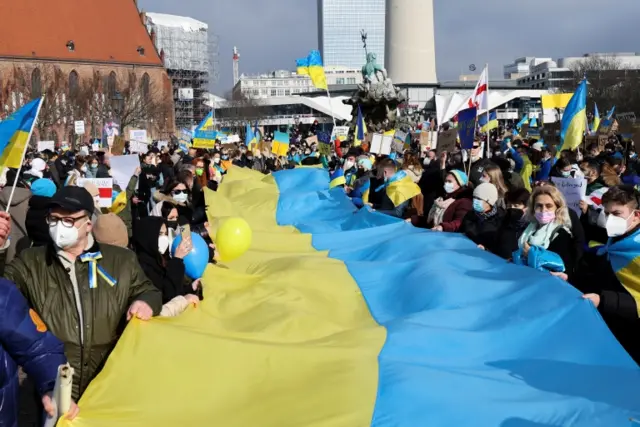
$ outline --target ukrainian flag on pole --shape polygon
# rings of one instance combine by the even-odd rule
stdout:
[[[42,104],[44,98],[40,98],[30,102],[12,114],[0,123],[0,171],[6,167],[11,168],[20,168],[25,154],[26,149]]]
[[[599,111],[597,105],[598,104],[595,104],[594,115],[594,119],[592,124],[591,131],[592,133],[596,133],[600,124],[601,119],[600,118]]]
[[[321,89],[328,89],[326,78],[324,71],[321,54],[318,50],[312,50],[306,58],[296,60],[297,73],[301,75],[309,75],[315,87]]]
[[[586,107],[587,87],[587,80],[583,79],[568,104],[564,112],[561,123],[561,134],[562,148],[557,152],[559,153],[563,150],[574,150],[582,143],[584,132],[587,127]]]
[[[358,104],[358,114],[356,124],[356,128],[354,138],[354,146],[360,146],[365,139],[367,131],[366,123],[364,121],[360,106]]]

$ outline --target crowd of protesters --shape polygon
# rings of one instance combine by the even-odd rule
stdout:
[[[204,190],[216,190],[231,168],[248,168],[267,174],[305,164],[327,168],[331,191],[343,191],[357,207],[404,219],[413,226],[441,233],[463,233],[479,247],[502,259],[541,270],[577,288],[597,307],[612,332],[635,360],[640,362],[637,292],[620,279],[610,261],[607,249],[622,242],[640,254],[640,196],[637,190],[639,166],[632,145],[614,137],[606,146],[559,152],[539,141],[507,137],[476,141],[471,149],[440,153],[419,145],[418,139],[389,155],[371,154],[366,142],[360,145],[338,140],[322,151],[318,128],[317,123],[309,129],[292,129],[287,156],[273,155],[267,134],[261,142],[225,144],[216,141],[211,149],[180,148],[176,142],[160,148],[154,145],[140,157],[140,165],[124,188],[114,186],[111,208],[101,208],[99,188],[82,178],[109,178],[111,153],[108,148],[93,153],[88,145],[65,151],[28,152],[21,172],[6,168],[0,177],[0,207],[7,212],[0,212],[0,299],[7,308],[0,330],[5,350],[3,394],[5,405],[17,409],[18,364],[28,376],[21,382],[21,401],[36,398],[51,413],[51,394],[58,366],[68,361],[75,370],[72,397],[77,400],[101,368],[129,319],[147,320],[154,316],[176,316],[202,299],[200,283],[186,277],[183,259],[192,249],[186,238],[171,252],[172,240],[188,227],[210,243],[210,261],[215,263],[216,249],[209,237]],[[586,178],[587,191],[578,213],[569,209],[561,191],[555,187],[552,178]],[[15,412],[10,413],[7,425],[15,425]],[[73,406],[70,417],[77,415],[77,406]]]

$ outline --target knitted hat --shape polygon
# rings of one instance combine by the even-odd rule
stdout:
[[[462,171],[458,170],[452,170],[448,173],[452,175],[453,175],[456,180],[461,187],[467,186],[468,182],[468,177],[466,173]]]
[[[36,179],[31,185],[31,190],[32,194],[36,196],[51,197],[54,195],[57,190],[56,185],[49,179]]]
[[[93,233],[94,237],[97,242],[126,248],[129,240],[126,226],[122,220],[117,215],[112,213],[107,213],[109,214],[99,215],[93,227]]]
[[[473,193],[473,197],[477,199],[482,200],[486,202],[493,207],[496,203],[498,198],[498,193],[497,189],[494,184],[488,183],[483,183],[476,187]]]
[[[370,171],[372,168],[372,161],[365,157],[365,158],[360,157],[357,162],[359,166],[363,166],[361,167],[366,171]]]
[[[96,197],[99,195],[99,191],[98,187],[94,184],[90,182],[85,182],[84,186],[83,186],[91,195],[91,196],[95,198]]]

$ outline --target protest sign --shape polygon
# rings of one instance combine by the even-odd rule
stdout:
[[[335,126],[332,133],[332,140],[338,139],[342,140],[346,140],[348,136],[349,130],[349,126]]]
[[[475,136],[477,112],[477,109],[475,107],[463,110],[458,113],[458,133],[460,140],[462,149],[472,149]]]
[[[626,112],[622,113],[616,113],[615,115],[618,122],[622,122],[624,121],[634,123],[636,122],[636,116],[634,112]]]
[[[83,120],[79,120],[74,122],[74,130],[76,135],[84,135],[85,133],[85,123]]]
[[[114,138],[113,136],[113,142],[110,146],[111,148],[110,152],[114,155],[121,155],[124,153],[125,145],[125,141],[123,137],[119,136],[115,136]]]
[[[161,141],[157,141],[157,147],[160,151],[161,150],[165,147],[168,147],[168,141],[164,140],[159,140]]]
[[[439,133],[438,138],[437,155],[440,156],[442,152],[446,152],[451,153],[455,148],[457,137],[457,133],[456,129],[449,129],[449,130]]]
[[[131,141],[142,142],[147,143],[147,131],[145,130],[136,129],[132,129],[130,130],[129,131],[129,140]]]
[[[119,186],[124,190],[127,186],[137,167],[140,167],[139,156],[134,154],[135,155],[126,155],[114,156],[110,157],[111,173],[113,180],[113,184]]]
[[[551,177],[552,181],[563,195],[569,208],[575,211],[578,215],[582,214],[580,207],[580,201],[586,197],[587,180],[583,178],[569,178]]]
[[[100,201],[99,202],[99,206],[102,208],[108,208],[112,206],[113,184],[113,178],[78,178],[77,183],[77,187],[83,187],[87,183],[92,183],[98,188]]]
[[[132,153],[140,153],[144,154],[147,153],[148,149],[148,144],[142,142],[131,140],[129,143],[129,151]]]
[[[110,120],[104,124],[103,129],[102,136],[102,140],[103,144],[106,142],[110,148],[113,144],[115,137],[120,135],[120,123]]]
[[[37,149],[39,153],[40,152],[41,152],[48,149],[48,150],[55,151],[55,141],[38,141]]]
[[[545,123],[541,133],[543,138],[545,142],[548,146],[553,145],[558,145],[560,142],[560,138],[561,122],[555,122],[553,123]]]
[[[374,133],[372,136],[371,144],[370,148],[370,152],[373,153],[377,154],[381,154],[382,147],[382,143],[383,135],[379,133]]]
[[[305,141],[308,145],[317,144],[318,142],[318,137],[314,135],[314,136],[309,137],[305,139]]]
[[[391,154],[392,144],[394,140],[394,135],[392,134],[383,134],[382,137],[381,145],[380,154],[390,155]]]

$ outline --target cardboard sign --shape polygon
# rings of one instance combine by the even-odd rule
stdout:
[[[560,142],[560,137],[561,123],[557,122],[553,123],[546,123],[543,128],[541,133],[544,140],[547,145],[558,145]]]
[[[123,154],[124,152],[125,146],[125,142],[124,138],[120,136],[115,136],[117,137],[113,137],[113,142],[111,146],[110,144],[111,150],[111,154],[118,156]]]
[[[108,208],[112,206],[113,186],[113,178],[79,178],[77,181],[77,187],[84,187],[86,183],[91,183],[95,185],[98,189],[99,193],[99,206],[102,208]]]
[[[140,167],[139,156],[137,155],[127,155],[125,156],[112,156],[110,159],[111,170],[110,171],[113,179],[113,183],[119,186],[123,189],[125,189],[134,173],[136,168]]]
[[[318,142],[318,138],[315,134],[314,136],[309,137],[305,139],[305,141],[308,145],[317,144]]]
[[[438,143],[437,152],[438,158],[442,152],[446,152],[450,153],[454,151],[456,145],[457,137],[457,129],[449,129],[449,130],[442,132],[438,135]]]
[[[563,195],[569,208],[575,211],[579,215],[583,214],[582,213],[579,206],[581,200],[586,197],[587,180],[583,178],[566,178],[552,177],[551,179],[558,189]]]
[[[40,152],[41,152],[48,149],[48,150],[55,151],[55,141],[38,141],[37,149],[39,153]]]

